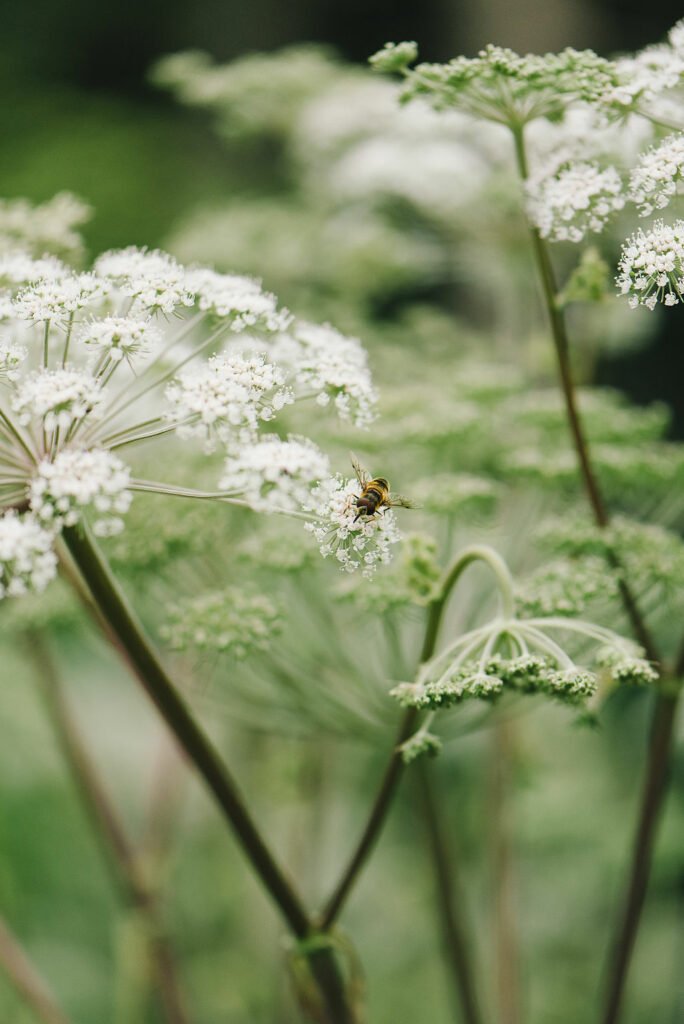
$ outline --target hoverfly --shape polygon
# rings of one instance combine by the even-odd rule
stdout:
[[[362,490],[361,494],[356,498],[356,506],[358,510],[354,520],[355,523],[362,515],[367,518],[374,517],[383,508],[397,507],[412,508],[419,507],[414,503],[401,495],[391,494],[389,481],[385,477],[371,478],[369,474],[362,466],[354,454],[350,453],[351,462]]]

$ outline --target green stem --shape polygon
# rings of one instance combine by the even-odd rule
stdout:
[[[199,727],[185,702],[175,688],[153,649],[143,629],[103,557],[85,529],[81,532],[71,527],[64,531],[63,537],[72,557],[95,601],[129,660],[135,673],[182,748],[209,787],[246,853],[294,934],[303,939],[309,932],[308,916],[292,886],[275,863],[245,805],[236,785],[215,749]]]
[[[83,804],[103,847],[106,859],[113,871],[115,881],[131,906],[139,911],[145,923],[151,962],[158,986],[160,1000],[169,1024],[188,1024],[189,1019],[180,989],[175,955],[165,931],[159,910],[157,896],[141,868],[138,856],[103,786],[67,705],[52,655],[41,632],[33,629],[27,637],[27,646],[38,670],[38,677],[49,717]]]
[[[453,851],[449,850],[437,807],[429,766],[421,758],[417,765],[417,773],[421,794],[421,801],[437,886],[437,909],[442,930],[444,954],[451,969],[450,975],[454,982],[454,993],[464,1024],[480,1024],[482,1019],[476,995],[472,966],[466,935],[466,924],[462,911],[462,903],[455,871],[455,859]]]
[[[656,699],[647,753],[647,764],[629,874],[609,960],[603,1024],[617,1024],[631,956],[635,943],[645,898],[660,811],[666,794],[669,762],[673,743],[677,699],[661,691]],[[557,355],[560,379],[570,428],[578,458],[583,483],[597,525],[604,529],[609,523],[609,517],[592,464],[577,407],[569,356],[569,346],[564,317],[556,302],[557,286],[548,250],[536,228],[530,224],[530,236]],[[620,595],[635,636],[651,661],[660,662],[657,650],[630,586],[624,576],[618,553],[609,552],[609,564],[617,572]],[[519,174],[524,185],[529,176],[522,127],[512,127]],[[676,679],[684,672],[684,649],[675,674]]]
[[[633,843],[630,868],[616,927],[614,931],[607,969],[602,1024],[615,1024],[619,1020],[626,981],[647,891],[657,829],[667,788],[679,696],[660,692],[656,697],[650,740],[647,756],[648,761],[643,786],[637,827]]]
[[[236,784],[216,750],[199,726],[160,662],[138,619],[87,529],[67,528],[63,533],[63,539],[101,615],[137,677],[190,761],[212,793],[248,860],[294,935],[300,939],[310,938],[315,929],[296,891],[274,859],[252,819]],[[329,1024],[354,1024],[352,1012],[344,995],[344,984],[332,950],[323,948],[311,961],[311,967],[324,999]]]
[[[412,734],[418,721],[419,713],[415,708],[408,708],[401,719],[397,735],[374,801],[361,836],[343,873],[321,914],[320,927],[327,931],[337,919],[345,902],[382,830],[396,790],[403,774],[404,767],[401,746]],[[444,576],[438,596],[429,606],[424,639],[420,656],[421,663],[430,659],[433,655],[443,614],[450,594],[465,569],[474,562],[480,560],[489,565],[497,577],[500,587],[503,614],[509,618],[513,612],[513,583],[506,565],[493,549],[486,546],[473,545],[460,553]]]
[[[510,779],[512,764],[510,744],[510,723],[497,722],[492,737],[493,742],[491,807],[494,886],[494,921],[496,957],[497,1017],[498,1024],[520,1024],[519,959],[515,917],[510,818]]]
[[[38,972],[23,948],[0,916],[0,967],[18,993],[31,1009],[36,1018],[44,1024],[70,1024],[69,1019],[60,1007],[47,984]]]
[[[547,312],[557,359],[561,389],[563,394],[569,428],[578,460],[581,478],[596,524],[603,529],[609,525],[610,519],[596,473],[591,460],[589,447],[582,424],[577,404],[570,357],[570,349],[564,314],[557,304],[558,289],[548,249],[537,228],[529,223],[530,240],[542,290],[544,303]],[[618,574],[618,584],[625,609],[637,640],[644,649],[649,660],[659,661],[655,646],[631,589],[621,573],[622,567],[616,553],[609,552],[609,561]],[[529,175],[524,139],[524,128],[520,126],[512,129],[519,174],[524,187]]]

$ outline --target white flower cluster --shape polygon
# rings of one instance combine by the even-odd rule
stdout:
[[[89,373],[82,370],[61,368],[56,370],[44,369],[31,374],[18,384],[12,400],[12,407],[18,414],[19,423],[27,427],[34,418],[40,420],[44,429],[50,433],[58,429],[66,430],[86,415],[95,413],[104,396],[98,381]]]
[[[39,256],[46,252],[57,252],[67,255],[78,254],[82,247],[81,237],[76,229],[90,217],[91,209],[74,195],[64,192],[43,203],[35,205],[24,199],[0,200],[0,251],[19,249]]]
[[[364,577],[372,576],[378,564],[389,563],[391,556],[390,547],[401,539],[392,510],[388,509],[376,516],[359,515],[356,500],[361,495],[361,488],[357,480],[344,480],[338,476],[325,481],[312,491],[310,505],[305,507],[317,516],[315,522],[305,524],[305,528],[311,532],[319,543],[320,551],[324,557],[333,556],[340,564],[340,569],[352,573],[361,567]]]
[[[130,247],[120,251],[110,251],[100,256],[95,263],[95,270],[98,276],[111,283],[132,300],[132,312],[142,310],[172,314],[179,307],[188,307],[194,304],[194,295],[188,283],[185,269],[167,254],[157,250],[152,251]]]
[[[99,536],[118,532],[135,490],[215,499],[307,517],[302,505],[331,476],[327,459],[308,438],[260,437],[260,429],[296,398],[316,395],[321,403],[330,403],[341,417],[363,424],[370,421],[374,396],[363,349],[357,340],[344,337],[328,326],[292,325],[292,318],[254,279],[199,269],[186,270],[166,253],[132,248],[100,256],[92,272],[77,274],[52,256],[33,260],[25,251],[0,255],[0,314],[5,321],[0,348],[0,528],[16,542],[17,555],[0,554],[0,595],[16,594],[47,579],[54,568],[52,549],[58,533],[88,518]],[[217,493],[135,478],[119,454],[155,437],[173,434],[202,438],[208,451],[219,441],[230,457]],[[384,525],[360,524],[350,532],[364,536],[355,549],[368,555],[363,565],[376,561],[386,546],[369,555],[370,535],[389,536],[390,515]]]
[[[52,548],[52,535],[40,526],[32,515],[19,516],[14,510],[9,510],[0,519],[0,599],[9,596],[21,596],[31,591],[42,591],[55,576],[57,560]]]
[[[316,396],[316,401],[323,407],[332,401],[339,416],[363,428],[373,422],[377,397],[372,384],[366,353],[358,339],[345,336],[329,325],[318,325],[299,321],[289,333],[278,338],[273,349],[276,360],[290,369],[295,384],[305,392]]]
[[[14,382],[19,378],[21,365],[26,359],[28,355],[28,350],[22,345],[11,339],[0,341],[0,380],[4,379],[10,382]]]
[[[225,465],[225,474],[219,482],[219,488],[223,491],[241,494],[253,508],[265,511],[274,510],[298,510],[309,501],[312,487],[330,476],[329,460],[314,443],[306,438],[290,437],[285,441],[275,435],[269,435],[252,444],[239,448],[233,456],[228,458]]]
[[[34,260],[27,251],[13,250],[0,255],[0,282],[5,286],[27,285],[33,282],[54,280],[67,278],[73,272],[62,261],[53,256],[46,256]],[[11,293],[5,292],[3,297],[10,302],[9,308],[14,316],[14,306]]]
[[[676,221],[672,226],[656,220],[648,231],[639,230],[627,240],[623,246],[618,268],[617,284],[621,294],[629,296],[629,305],[634,308],[641,305],[653,310],[659,301],[668,306],[676,305],[681,299],[684,286],[684,221]]]
[[[272,332],[284,330],[289,326],[293,316],[286,310],[279,310],[275,296],[262,290],[260,282],[252,278],[240,275],[221,274],[207,268],[193,268],[187,272],[186,282],[196,296],[197,304],[200,310],[210,312],[221,318],[229,317],[231,329],[237,333],[248,328],[262,329]]]
[[[146,354],[160,342],[162,334],[150,319],[135,319],[131,317],[108,317],[84,323],[79,330],[78,340],[89,346],[101,356],[106,356],[114,364],[124,359],[130,364],[134,357]]]
[[[103,449],[82,450],[62,449],[52,461],[45,459],[40,463],[30,488],[30,505],[44,526],[57,529],[74,525],[81,520],[84,508],[91,508],[94,514],[93,529],[97,536],[108,536],[121,532],[124,524],[120,517],[128,511],[133,496],[128,489],[130,482],[130,470],[117,456]]]
[[[604,93],[604,101],[620,108],[634,107],[650,111],[656,107],[662,113],[667,114],[669,107],[668,93],[680,86],[684,78],[684,47],[682,43],[684,22],[680,21],[669,32],[667,42],[649,46],[633,55],[618,59],[615,63],[617,82]]]
[[[66,273],[63,275],[37,281],[18,294],[14,301],[14,314],[19,319],[31,320],[37,322],[65,320],[89,305],[100,301],[108,291],[108,283],[91,273],[76,274]]]
[[[595,163],[583,161],[567,163],[549,174],[531,180],[528,187],[528,209],[542,236],[553,241],[581,242],[587,233],[602,231],[611,215],[622,209],[625,203],[621,178],[615,167],[608,167],[603,170]]]
[[[684,133],[677,133],[667,137],[658,146],[653,147],[641,156],[638,163],[631,173],[630,180],[630,198],[639,206],[641,215],[646,216],[665,207],[676,194],[683,179],[684,169]]]
[[[179,435],[185,437],[204,437],[207,451],[213,450],[216,438],[225,444],[238,441],[243,443],[253,438],[261,422],[269,421],[287,404],[294,400],[292,391],[285,386],[285,373],[281,368],[269,361],[263,353],[229,352],[212,357],[202,366],[190,368],[166,388],[166,396],[171,406],[168,415],[171,421],[177,423]]]

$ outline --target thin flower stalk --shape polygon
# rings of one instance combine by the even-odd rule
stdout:
[[[64,541],[95,605],[124,654],[135,674],[181,747],[212,793],[246,857],[274,902],[295,938],[305,943],[318,932],[294,887],[275,860],[263,839],[235,783],[219,755],[200,727],[163,667],[137,618],[87,529],[67,528],[63,534]],[[330,1024],[354,1024],[352,1012],[345,995],[344,983],[331,946],[314,944],[309,959],[311,971],[321,992]]]
[[[421,758],[416,767],[422,809],[425,821],[427,839],[434,869],[436,888],[436,907],[441,927],[445,960],[450,968],[449,976],[453,981],[454,998],[463,1024],[480,1024],[482,1017],[475,986],[472,954],[467,941],[467,923],[465,919],[462,894],[457,877],[458,860],[453,847],[449,847],[440,815],[429,765]]]
[[[107,794],[68,707],[51,651],[39,630],[32,630],[27,636],[27,648],[35,663],[45,705],[58,741],[81,799],[103,848],[106,859],[125,898],[143,919],[153,975],[161,1006],[169,1024],[189,1024],[190,1019],[179,981],[176,956],[163,923],[158,894],[142,868],[141,861],[112,802]]]
[[[358,843],[332,894],[325,905],[320,918],[321,927],[327,931],[337,919],[366,861],[382,830],[394,796],[402,776],[405,763],[402,747],[413,734],[419,719],[417,709],[408,707],[401,719],[394,745],[365,826]],[[421,664],[429,661],[435,650],[440,627],[448,599],[465,569],[475,561],[483,561],[493,570],[499,584],[502,608],[511,612],[513,607],[513,583],[505,563],[493,550],[485,546],[474,545],[463,550],[456,558],[444,577],[438,590],[438,595],[429,605],[420,659]]]
[[[616,1024],[620,1016],[627,975],[645,900],[658,823],[666,792],[679,696],[661,689],[656,695],[649,739],[642,795],[632,850],[631,863],[609,955],[602,1024]],[[530,224],[530,236],[551,328],[569,424],[585,490],[596,524],[601,528],[608,527],[610,519],[591,460],[589,447],[578,412],[569,354],[569,345],[564,315],[557,302],[558,289],[547,246],[534,226]],[[621,571],[617,577],[620,596],[635,635],[650,661],[660,662],[652,637],[628,582]],[[520,177],[524,185],[528,177],[523,127],[512,128]],[[618,556],[613,553],[610,558],[612,568],[622,570]]]
[[[70,1024],[70,1020],[60,1006],[50,988],[4,920],[0,916],[0,969],[6,976],[12,986],[30,1009],[36,1020],[44,1024]]]

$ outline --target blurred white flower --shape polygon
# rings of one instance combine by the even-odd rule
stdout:
[[[578,162],[563,165],[550,173],[532,178],[527,185],[528,209],[531,217],[543,237],[556,241],[581,242],[588,232],[598,233],[603,230],[611,215],[623,208],[625,202],[620,175],[614,166],[602,170],[596,163]]]
[[[329,460],[314,443],[306,438],[290,437],[285,441],[275,435],[266,436],[254,443],[240,448],[225,461],[225,473],[219,482],[219,489],[241,495],[253,508],[263,510],[300,510],[309,500],[312,487],[330,476]]]
[[[13,509],[0,517],[0,598],[7,596],[21,596],[31,591],[42,591],[56,574],[57,559],[53,551],[53,536],[51,532],[41,527],[31,514],[20,516]]]
[[[630,199],[641,207],[639,211],[642,216],[648,216],[656,210],[663,209],[677,193],[684,171],[684,133],[677,133],[667,137],[657,146],[653,147],[641,156],[638,163],[631,173],[630,180]]]

